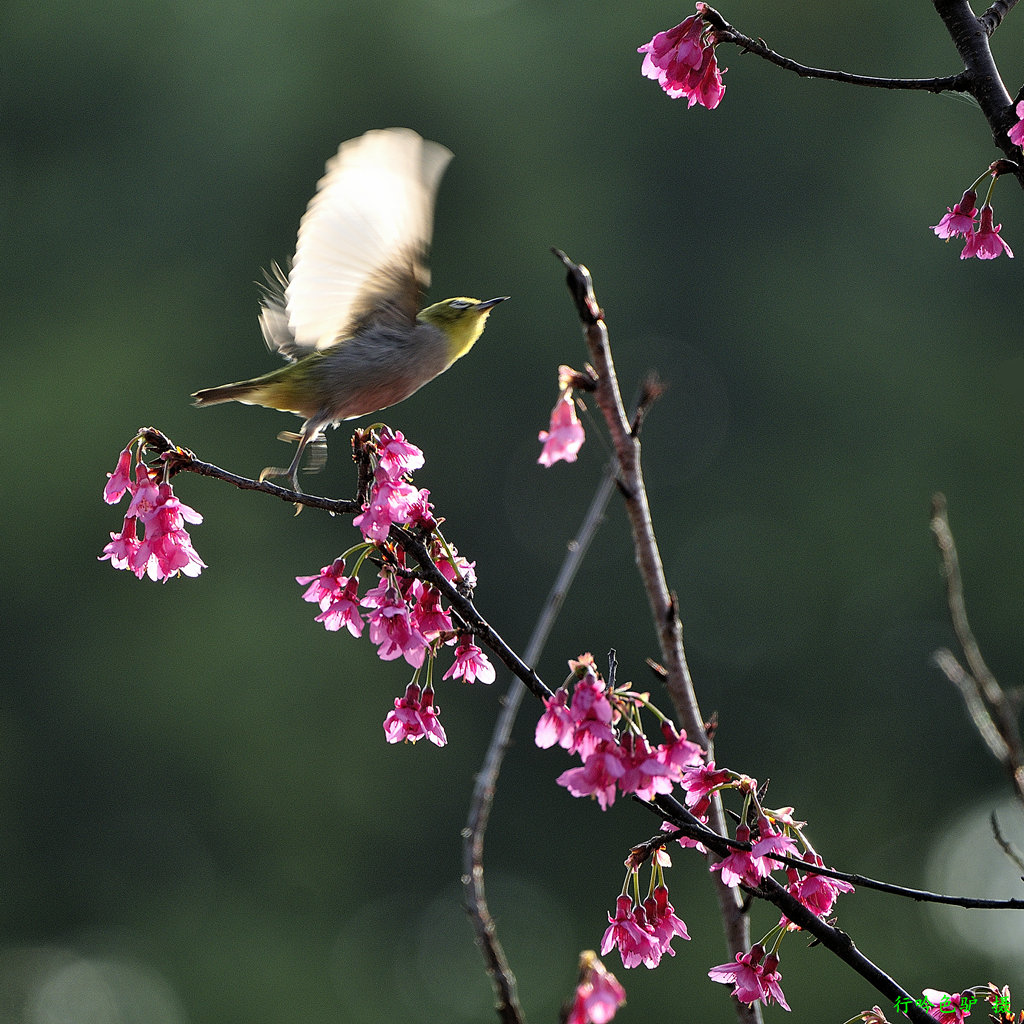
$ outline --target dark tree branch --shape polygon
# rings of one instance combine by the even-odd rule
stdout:
[[[749,52],[783,69],[794,73],[801,77],[821,79],[865,87],[895,90],[914,90],[938,93],[951,91],[960,92],[969,92],[969,77],[964,73],[936,78],[918,79],[906,79],[859,75],[837,70],[815,68],[801,64],[772,50],[762,39],[752,39],[735,28],[715,8],[705,5],[703,19],[714,28],[716,41],[738,45],[744,53]]]
[[[1007,14],[1015,7],[1018,0],[997,0],[978,19],[989,36],[993,34]]]

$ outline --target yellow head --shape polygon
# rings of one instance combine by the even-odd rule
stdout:
[[[506,300],[508,295],[484,301],[466,297],[450,298],[427,307],[420,312],[417,319],[441,330],[448,340],[450,362],[453,362],[468,352],[483,331],[489,312],[499,303]]]

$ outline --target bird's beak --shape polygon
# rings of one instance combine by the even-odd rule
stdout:
[[[491,309],[501,302],[507,300],[510,296],[502,296],[479,302],[476,306],[476,311],[479,312],[487,311]]]

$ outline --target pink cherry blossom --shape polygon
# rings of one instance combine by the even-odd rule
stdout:
[[[575,728],[574,716],[567,706],[568,692],[563,685],[551,697],[544,699],[545,710],[537,724],[535,732],[535,742],[538,747],[545,749],[557,744],[568,750],[572,745]]]
[[[353,519],[353,524],[360,528],[366,540],[380,542],[386,539],[392,524],[406,525],[409,521],[414,507],[418,507],[420,496],[418,489],[403,481],[385,479],[375,482],[371,489],[368,502],[363,506],[363,511]]]
[[[656,795],[671,793],[673,786],[673,770],[655,756],[645,738],[628,732],[621,740],[621,758],[625,771],[618,784],[622,793],[634,793],[641,799],[651,801]]]
[[[565,1024],[608,1024],[614,1017],[619,1007],[625,1003],[625,989],[592,952],[583,956],[587,965],[582,974],[582,978],[575,991],[572,1006]]]
[[[625,773],[626,769],[622,762],[621,753],[617,745],[612,742],[600,742],[584,760],[583,766],[567,770],[557,777],[557,783],[567,788],[572,795],[577,797],[595,796],[602,810],[607,810],[615,801],[617,782]]]
[[[1016,105],[1016,114],[1019,119],[1008,131],[1008,136],[1012,144],[1019,146],[1024,146],[1024,99]]]
[[[753,845],[752,852],[756,857],[769,857],[774,853],[795,856],[799,856],[799,850],[794,840],[784,833],[775,831],[769,820],[762,815],[759,819],[759,840]]]
[[[414,626],[423,636],[432,641],[438,637],[441,633],[451,631],[453,626],[449,613],[440,606],[441,596],[435,587],[423,584],[418,581],[413,581],[418,589],[413,592],[415,602],[410,614]]]
[[[472,683],[478,680],[485,684],[489,684],[493,682],[496,676],[495,670],[487,657],[477,645],[473,642],[470,634],[463,634],[460,638],[456,651],[456,660],[442,678],[462,677],[466,683]]]
[[[716,769],[715,762],[712,761],[684,773],[682,787],[685,791],[685,801],[691,808],[702,798],[706,797],[717,787],[728,781],[731,776],[730,771],[723,769]]]
[[[438,713],[433,704],[433,690],[428,686],[421,694],[419,686],[414,682],[409,684],[403,697],[394,699],[394,710],[387,715],[384,724],[387,743],[394,743],[406,741],[413,743],[424,737],[439,747],[447,744],[446,735],[437,717]]]
[[[115,472],[109,475],[103,498],[112,504],[127,492],[132,495],[121,531],[110,534],[111,540],[104,548],[98,559],[109,560],[114,568],[131,570],[139,579],[146,575],[155,580],[165,580],[180,574],[196,577],[206,566],[193,547],[184,523],[199,524],[204,517],[175,497],[170,482],[161,482],[158,473],[150,470],[141,459],[137,461],[134,482],[130,473],[131,446],[121,452]],[[139,537],[138,526],[141,522],[145,536]]]
[[[846,881],[808,872],[791,881],[788,887],[790,894],[817,916],[824,919],[830,912],[839,894],[854,891],[854,886]],[[802,858],[812,866],[824,867],[824,863],[818,854],[807,851]]]
[[[449,560],[447,553],[442,550],[432,552],[437,568],[449,582],[457,583],[460,575],[465,584],[471,589],[477,585],[477,579],[475,571],[476,562],[470,562],[460,556],[453,545],[449,545],[455,561],[454,567]]]
[[[104,489],[103,496],[106,503],[115,504],[119,501],[126,491],[132,488],[131,465],[132,446],[130,445],[121,452],[114,472],[108,475],[108,481]]]
[[[539,432],[539,440],[543,442],[543,448],[538,462],[548,468],[560,459],[570,463],[576,461],[578,453],[585,439],[584,430],[577,416],[575,405],[570,390],[563,390],[552,411],[548,430]]]
[[[412,621],[409,608],[404,597],[392,578],[386,572],[377,587],[367,591],[359,603],[363,607],[371,609],[366,620],[369,627],[369,640],[378,646],[378,657],[387,662],[403,656],[408,664],[416,668],[422,667],[428,647],[427,640]]]
[[[112,566],[117,569],[132,569],[137,560],[138,552],[141,544],[136,534],[136,527],[137,521],[134,516],[125,519],[121,533],[110,533],[111,542],[105,546],[99,560],[110,560]]]
[[[723,882],[727,885],[734,886],[743,883],[750,886],[756,886],[771,872],[772,866],[769,861],[757,856],[751,851],[734,849],[730,854],[710,867],[710,871],[719,871]],[[750,838],[749,826],[741,825],[736,828],[736,837],[738,841],[748,842]]]
[[[658,940],[644,927],[638,924],[631,897],[627,895],[621,895],[617,898],[615,914],[607,916],[610,923],[603,937],[600,951],[604,956],[613,948],[618,948],[624,967],[630,969],[655,956],[660,946]],[[643,915],[642,906],[637,909]]]
[[[687,98],[689,107],[699,104],[710,110],[718,106],[724,94],[725,88],[717,62],[714,36],[702,19],[704,4],[697,3],[697,15],[692,15],[673,28],[656,34],[650,42],[639,47],[637,51],[645,54],[642,70],[644,76],[657,81],[670,98]]]
[[[345,561],[341,558],[337,558],[328,566],[323,566],[318,575],[298,576],[294,579],[301,585],[308,585],[307,589],[302,596],[303,600],[312,603],[316,603],[324,610],[340,592],[346,583],[345,570]]]
[[[925,988],[921,991],[930,1004],[929,1016],[946,1024],[962,1024],[965,1018],[971,1016],[969,1009],[963,1003],[963,994],[971,997],[974,993],[949,993],[939,990]],[[970,1006],[976,1000],[971,999]]]
[[[966,190],[960,201],[951,208],[947,208],[947,212],[932,229],[938,237],[948,240],[953,237],[961,236],[967,238],[971,237],[975,230],[975,219],[977,215],[976,200],[978,195],[972,190]]]
[[[703,763],[704,751],[699,745],[687,739],[685,730],[677,732],[670,722],[662,724],[662,732],[667,742],[658,746],[655,753],[659,760],[671,769],[674,778],[681,781],[684,771]]]
[[[713,981],[725,984],[736,984],[732,994],[737,1000],[751,1005],[756,1002],[776,1002],[786,1010],[790,1010],[780,987],[781,974],[777,970],[778,958],[773,955],[764,958],[763,964],[764,949],[756,943],[747,954],[736,953],[735,962],[715,966],[707,973]]]
[[[668,888],[660,884],[653,891],[651,896],[644,903],[647,919],[655,937],[660,941],[662,952],[675,956],[670,944],[676,936],[688,941],[690,937],[685,924],[675,913],[672,905],[669,901]]]
[[[344,588],[333,597],[321,604],[322,610],[315,620],[322,623],[327,631],[338,631],[343,626],[347,628],[351,635],[358,638],[362,635],[364,624],[359,608],[358,579],[351,578],[344,581]]]
[[[1013,253],[1008,244],[998,235],[1002,225],[993,226],[993,208],[986,202],[980,209],[980,222],[977,231],[973,234],[968,236],[965,246],[961,254],[961,259],[976,257],[980,259],[993,259],[1005,252],[1009,258],[1013,258]]]
[[[396,481],[404,474],[412,472],[424,466],[424,456],[422,450],[407,441],[400,431],[391,432],[389,428],[385,427],[380,432],[381,443],[379,460],[376,472],[377,479]]]
[[[576,682],[570,707],[576,725],[570,752],[578,753],[584,761],[600,743],[614,743],[614,733],[610,725],[613,719],[614,711],[605,693],[605,684],[592,671]]]

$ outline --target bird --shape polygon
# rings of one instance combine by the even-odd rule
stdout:
[[[342,143],[330,161],[300,222],[295,252],[287,273],[275,262],[267,273],[258,320],[267,347],[281,355],[288,365],[254,378],[197,391],[192,395],[198,407],[233,401],[294,413],[304,418],[300,434],[282,433],[281,438],[299,443],[288,469],[266,467],[258,479],[287,478],[293,490],[301,494],[297,472],[308,444],[324,445],[324,428],[396,405],[440,374],[471,349],[483,331],[490,312],[508,295],[483,301],[460,295],[420,308],[430,277],[426,260],[431,241],[435,200],[440,180],[453,156],[449,149],[406,128],[376,129]]]

